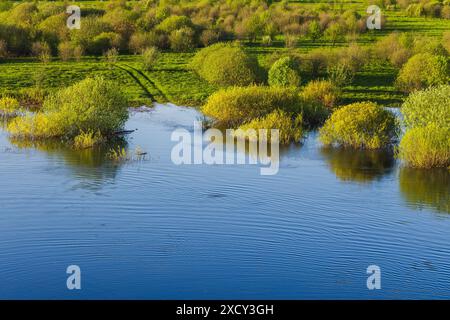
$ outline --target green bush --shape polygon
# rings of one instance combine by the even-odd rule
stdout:
[[[239,124],[250,121],[256,118],[262,117],[271,112],[278,109],[288,112],[300,113],[299,98],[296,90],[277,87],[249,86],[251,87],[232,87],[220,90],[212,94],[202,109],[205,115],[212,117],[221,122],[233,124]]]
[[[422,127],[415,127],[407,131],[403,137],[398,148],[398,157],[404,161],[407,166],[423,168],[442,167],[450,167],[450,126],[442,127],[434,123],[431,123]]]
[[[325,80],[313,80],[306,85],[301,92],[301,96],[307,101],[312,101],[321,104],[328,109],[333,109],[338,101],[339,97],[339,89],[331,81]]]
[[[90,53],[97,54],[101,54],[114,47],[119,48],[121,45],[122,40],[120,35],[116,33],[112,32],[105,32],[98,35],[93,38],[93,41],[88,49]]]
[[[9,97],[2,97],[4,98],[0,98],[0,116],[9,116],[16,115],[19,110],[20,106],[18,101],[16,99]]]
[[[195,48],[196,44],[194,39],[195,33],[193,29],[188,27],[183,27],[183,28],[175,30],[170,33],[169,40],[171,49],[176,52],[187,52],[192,50]]]
[[[157,61],[160,55],[160,53],[156,47],[151,47],[145,49],[142,54],[142,59],[143,69],[148,70],[154,69],[153,68]]]
[[[87,78],[46,98],[42,111],[35,114],[16,118],[8,125],[8,129],[12,135],[30,138],[34,137],[39,138],[47,138],[57,136],[63,136],[72,137],[76,136],[82,132],[98,131],[103,135],[108,135],[122,127],[128,118],[127,101],[120,89],[115,83],[106,80],[100,77],[94,78]]]
[[[36,57],[42,62],[46,63],[50,61],[51,59],[51,49],[49,45],[45,42],[34,42],[32,45],[32,54]]]
[[[58,54],[61,60],[63,61],[67,61],[71,59],[74,59],[78,61],[80,60],[82,55],[83,55],[83,51],[81,47],[80,46],[76,46],[72,43],[68,42],[61,42],[58,46]]]
[[[229,43],[225,43],[219,42],[206,47],[196,52],[196,53],[192,59],[189,64],[189,68],[197,72],[197,73],[201,73],[200,72],[204,66],[205,59],[212,53],[218,50],[229,47],[230,46],[237,46],[237,44]]]
[[[198,73],[204,79],[213,84],[221,86],[244,86],[260,82],[262,77],[261,70],[255,57],[248,56],[243,49],[237,45],[218,43],[199,51],[194,57],[190,65],[192,69]]]
[[[327,72],[329,80],[337,86],[339,87],[343,87],[351,84],[354,78],[355,74],[348,66],[341,64],[337,64],[335,65],[331,65],[327,67]]]
[[[272,66],[269,71],[268,76],[268,81],[269,85],[274,86],[282,86],[286,87],[289,86],[300,86],[300,77],[297,63],[292,58],[288,57],[283,57],[276,61]]]
[[[249,122],[244,124],[238,128],[242,130],[235,136],[240,136],[240,133],[250,140],[256,140],[260,139],[259,132],[260,129],[267,129],[266,134],[267,134],[266,138],[271,140],[270,129],[279,129],[279,140],[281,144],[287,144],[292,141],[297,142],[301,139],[303,134],[302,125],[302,115],[293,115],[278,109],[262,117],[254,119]],[[253,134],[246,134],[251,132],[250,129],[254,129]]]
[[[75,149],[84,149],[91,148],[104,142],[104,138],[101,134],[100,131],[94,132],[91,130],[86,132],[82,131],[76,136],[75,136],[73,145]]]
[[[141,54],[147,47],[151,47],[153,44],[151,35],[148,33],[140,32],[136,32],[130,37],[128,45],[130,50],[135,54]]]
[[[64,135],[64,123],[62,115],[56,112],[47,114],[41,112],[34,114],[26,114],[23,116],[14,118],[13,120],[8,123],[7,129],[13,137],[40,139],[44,139],[62,136]]]
[[[190,17],[173,15],[167,18],[160,23],[157,28],[162,31],[167,32],[165,33],[170,33],[176,30],[178,30],[185,27],[192,27],[192,21],[188,18]]]
[[[374,103],[370,102],[362,102],[360,103],[354,103],[340,108],[335,111],[320,130],[320,139],[324,145],[330,145],[335,144],[357,148],[376,149],[388,146],[398,137],[398,122],[393,114]]]
[[[423,53],[412,56],[400,71],[396,81],[396,87],[405,92],[410,92],[432,86],[443,84],[447,84],[449,80],[449,68],[447,58],[442,56],[437,56],[427,53]]]
[[[401,109],[404,119],[405,126],[408,128],[419,126],[424,126],[432,122],[437,124],[442,127],[450,127],[450,121],[449,117],[450,109],[450,85],[443,85],[441,86],[435,87],[420,91],[410,94],[403,104]]]
[[[272,87],[258,86],[250,86],[248,87],[233,87],[219,90],[211,95],[202,110],[205,115],[215,118],[218,122],[226,124],[237,125],[250,121],[256,118],[260,118],[278,109],[296,115],[302,113],[304,124],[312,127],[322,123],[326,118],[329,112],[322,105],[302,99],[295,88]]]

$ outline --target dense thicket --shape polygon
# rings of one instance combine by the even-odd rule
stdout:
[[[140,52],[150,46],[177,51],[188,51],[198,47],[210,45],[219,41],[239,39],[251,41],[262,40],[269,44],[279,35],[283,35],[288,47],[294,45],[299,37],[307,37],[315,41],[320,38],[325,38],[333,42],[339,41],[348,36],[355,38],[358,34],[366,31],[365,19],[355,11],[336,12],[326,5],[316,9],[308,9],[283,2],[274,2],[266,0],[243,1],[239,0],[201,1],[196,2],[173,0],[162,1],[151,0],[138,2],[116,1],[98,4],[99,8],[85,8],[81,2],[81,30],[69,30],[66,26],[67,15],[65,4],[52,2],[38,3],[32,2],[3,4],[0,8],[0,39],[4,40],[10,55],[28,55],[32,53],[32,45],[36,42],[47,43],[53,55],[57,54],[60,43],[68,43],[88,54],[101,54],[114,46],[122,52]]]
[[[425,168],[436,167],[450,167],[450,85],[443,85],[414,93],[408,97],[402,106],[401,110],[404,117],[404,123],[406,128],[406,132],[401,141],[398,150],[398,155],[408,166]]]

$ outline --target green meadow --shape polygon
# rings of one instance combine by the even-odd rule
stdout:
[[[143,70],[140,56],[126,53],[119,56],[116,63],[107,63],[102,56],[83,56],[81,60],[64,62],[54,56],[49,63],[41,63],[38,59],[30,57],[12,57],[0,62],[0,94],[19,96],[29,88],[38,87],[49,92],[66,86],[93,75],[100,75],[118,82],[125,91],[133,105],[149,104],[154,101],[161,102],[170,102],[181,105],[198,106],[204,104],[208,96],[218,88],[203,80],[187,67],[197,48],[190,52],[169,52],[172,50],[163,50],[153,69],[149,71]],[[385,105],[399,105],[406,96],[393,86],[399,69],[374,58],[360,70],[358,70],[352,82],[343,88],[342,96],[343,102],[350,102],[370,100]],[[382,30],[372,30],[358,36],[355,42],[362,46],[370,46],[378,40],[395,31],[440,38],[445,30],[450,30],[450,20],[425,17],[409,17],[400,9],[382,10],[386,20]],[[260,38],[250,42],[243,39],[241,42],[249,54],[257,57],[261,61],[271,54],[294,50],[285,48],[283,35],[276,35],[270,45],[262,45]],[[290,1],[291,5],[313,10],[325,5],[336,11],[352,9],[363,15],[368,2],[362,1],[328,2],[324,1]],[[341,40],[334,43],[326,39],[311,40],[300,36],[294,49],[301,54],[316,49],[335,48],[348,45],[348,40]],[[83,8],[104,8],[108,2],[96,1],[78,1],[74,3]],[[309,74],[304,74],[302,84],[306,83],[309,78]],[[127,1],[133,4],[139,1]]]

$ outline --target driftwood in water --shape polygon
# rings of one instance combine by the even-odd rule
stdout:
[[[130,134],[136,131],[137,130],[124,130],[120,131],[114,132],[114,135],[121,135]]]

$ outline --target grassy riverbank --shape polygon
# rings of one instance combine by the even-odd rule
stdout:
[[[55,53],[48,63],[41,63],[38,58],[26,57],[30,54],[13,54],[0,60],[0,94],[17,96],[22,99],[39,100],[39,96],[74,83],[90,76],[100,75],[108,79],[114,79],[120,84],[133,105],[149,104],[153,101],[164,102],[168,101],[181,105],[198,106],[204,104],[206,98],[219,88],[206,82],[187,67],[198,48],[194,48],[185,52],[175,52],[169,47],[161,50],[160,57],[151,71],[143,69],[140,55],[132,55],[127,47],[119,50],[120,54],[116,63],[107,63],[101,55],[94,56],[87,53],[78,61],[63,62]],[[341,37],[331,40],[325,33],[317,39],[312,40],[308,35],[296,35],[296,43],[286,48],[286,37],[290,33],[283,32],[273,35],[270,44],[264,43],[263,36],[258,36],[252,39],[241,38],[240,42],[248,53],[263,62],[275,53],[292,52],[303,54],[316,50],[344,47],[353,42],[363,48],[370,48],[378,41],[393,32],[409,32],[415,36],[425,36],[441,40],[444,31],[450,30],[450,20],[423,16],[408,16],[402,8],[396,6],[392,8],[382,8],[385,21],[381,30],[371,30],[353,35],[345,34]],[[342,92],[342,102],[349,103],[369,100],[384,105],[399,105],[406,96],[393,85],[400,69],[375,57],[371,57],[369,62],[357,71],[352,81],[344,86]],[[367,1],[343,1],[337,2],[315,1],[290,1],[291,8],[287,12],[300,9],[309,12],[325,12],[330,15],[351,10],[362,16],[362,23],[368,5]],[[83,13],[87,10],[97,10],[104,13],[110,10],[122,10],[119,4],[116,9],[108,9],[110,2],[92,1],[76,1]],[[310,74],[304,72],[301,85],[305,85],[312,78]],[[127,1],[128,10],[132,12],[132,7],[140,5],[138,1]],[[235,25],[232,38],[239,37],[239,27]],[[189,5],[183,4],[177,10],[190,10]],[[65,6],[63,2],[51,2],[55,6]],[[326,78],[327,74],[319,74],[319,78]],[[45,1],[37,7],[48,5]],[[176,10],[169,5],[170,10]],[[193,8],[199,4],[192,4]]]

